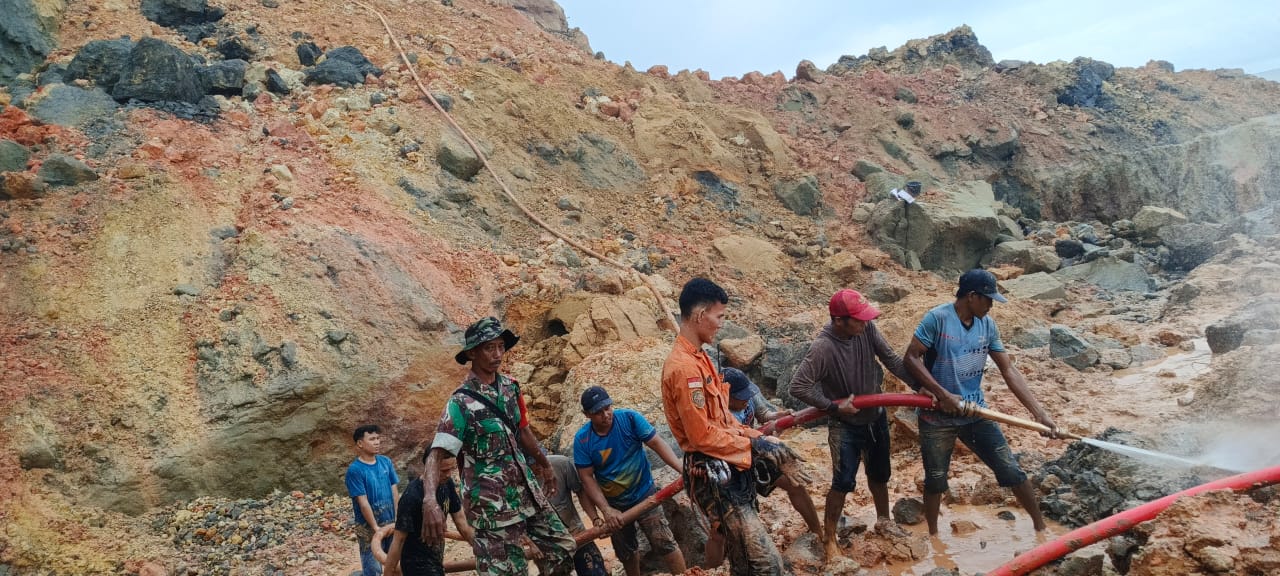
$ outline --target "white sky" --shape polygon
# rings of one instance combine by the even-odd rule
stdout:
[[[741,75],[754,69],[767,74],[779,69],[790,78],[799,60],[808,59],[824,69],[843,55],[863,55],[878,45],[893,50],[909,40],[943,33],[967,23],[996,60],[1013,59],[1043,63],[1087,56],[1122,67],[1140,67],[1150,60],[1167,60],[1179,70],[1191,68],[1241,68],[1252,74],[1280,68],[1280,2],[1257,0],[1133,0],[990,0],[982,2],[951,2],[940,0],[873,2],[823,0],[559,0],[571,27],[579,27],[589,36],[592,47],[616,63],[629,61],[639,70],[663,63],[672,71],[702,68],[716,78]]]

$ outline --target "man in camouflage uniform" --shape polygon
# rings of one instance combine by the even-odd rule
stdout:
[[[472,363],[470,372],[460,388],[447,400],[424,470],[436,470],[438,460],[455,455],[459,460],[466,517],[475,531],[473,546],[479,575],[502,575],[527,574],[527,559],[521,543],[531,542],[541,574],[568,575],[573,569],[572,556],[576,543],[544,496],[537,475],[545,486],[555,487],[553,469],[528,426],[527,410],[517,382],[498,371],[504,354],[519,341],[510,330],[504,330],[497,318],[489,317],[473,323],[465,332],[465,346],[454,358],[460,364]],[[431,545],[444,541],[443,513],[433,497],[423,501],[423,541]],[[435,494],[436,474],[423,475],[424,493]]]

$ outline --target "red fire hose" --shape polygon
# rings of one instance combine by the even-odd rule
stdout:
[[[987,572],[986,576],[1022,576],[1056,559],[1106,538],[1125,532],[1138,524],[1152,519],[1178,499],[1210,491],[1226,489],[1237,491],[1244,491],[1280,482],[1280,466],[1278,466],[1226,478],[1191,488],[1142,505],[1079,528],[1018,556],[1011,561],[991,572]]]
[[[928,408],[934,406],[934,399],[929,396],[914,394],[877,394],[852,397],[852,404],[859,409],[887,406],[906,406]],[[621,514],[622,523],[626,524],[683,490],[683,479],[678,477],[675,481]],[[813,408],[808,408],[772,421],[774,431],[782,430],[826,416],[826,412]],[[606,536],[609,532],[602,525],[585,530],[575,535],[575,541],[579,547],[598,538]],[[445,563],[446,572],[455,572],[475,569],[475,559],[469,559]]]

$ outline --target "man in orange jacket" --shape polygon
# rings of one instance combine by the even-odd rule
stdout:
[[[692,499],[709,520],[711,529],[724,537],[732,575],[778,575],[787,573],[779,553],[757,513],[756,495],[770,492],[779,477],[787,476],[797,483],[808,481],[797,467],[798,457],[778,440],[743,425],[734,417],[728,406],[729,390],[701,345],[712,343],[723,322],[728,296],[721,287],[707,279],[695,278],[683,287],[679,300],[681,318],[680,331],[662,370],[662,395],[665,414],[672,433],[685,454],[683,477]]]

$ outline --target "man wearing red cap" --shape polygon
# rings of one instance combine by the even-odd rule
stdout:
[[[839,553],[836,541],[836,530],[846,497],[855,487],[857,471],[862,454],[867,455],[864,471],[877,513],[876,529],[883,532],[902,533],[889,516],[888,481],[891,475],[888,419],[883,409],[860,410],[850,403],[853,396],[880,393],[883,373],[877,362],[915,389],[915,381],[906,369],[902,358],[893,351],[872,321],[881,313],[855,290],[843,289],[834,294],[829,301],[830,323],[824,327],[812,344],[793,376],[790,392],[794,397],[829,414],[829,442],[833,471],[831,488],[826,497],[823,537],[828,561]]]

